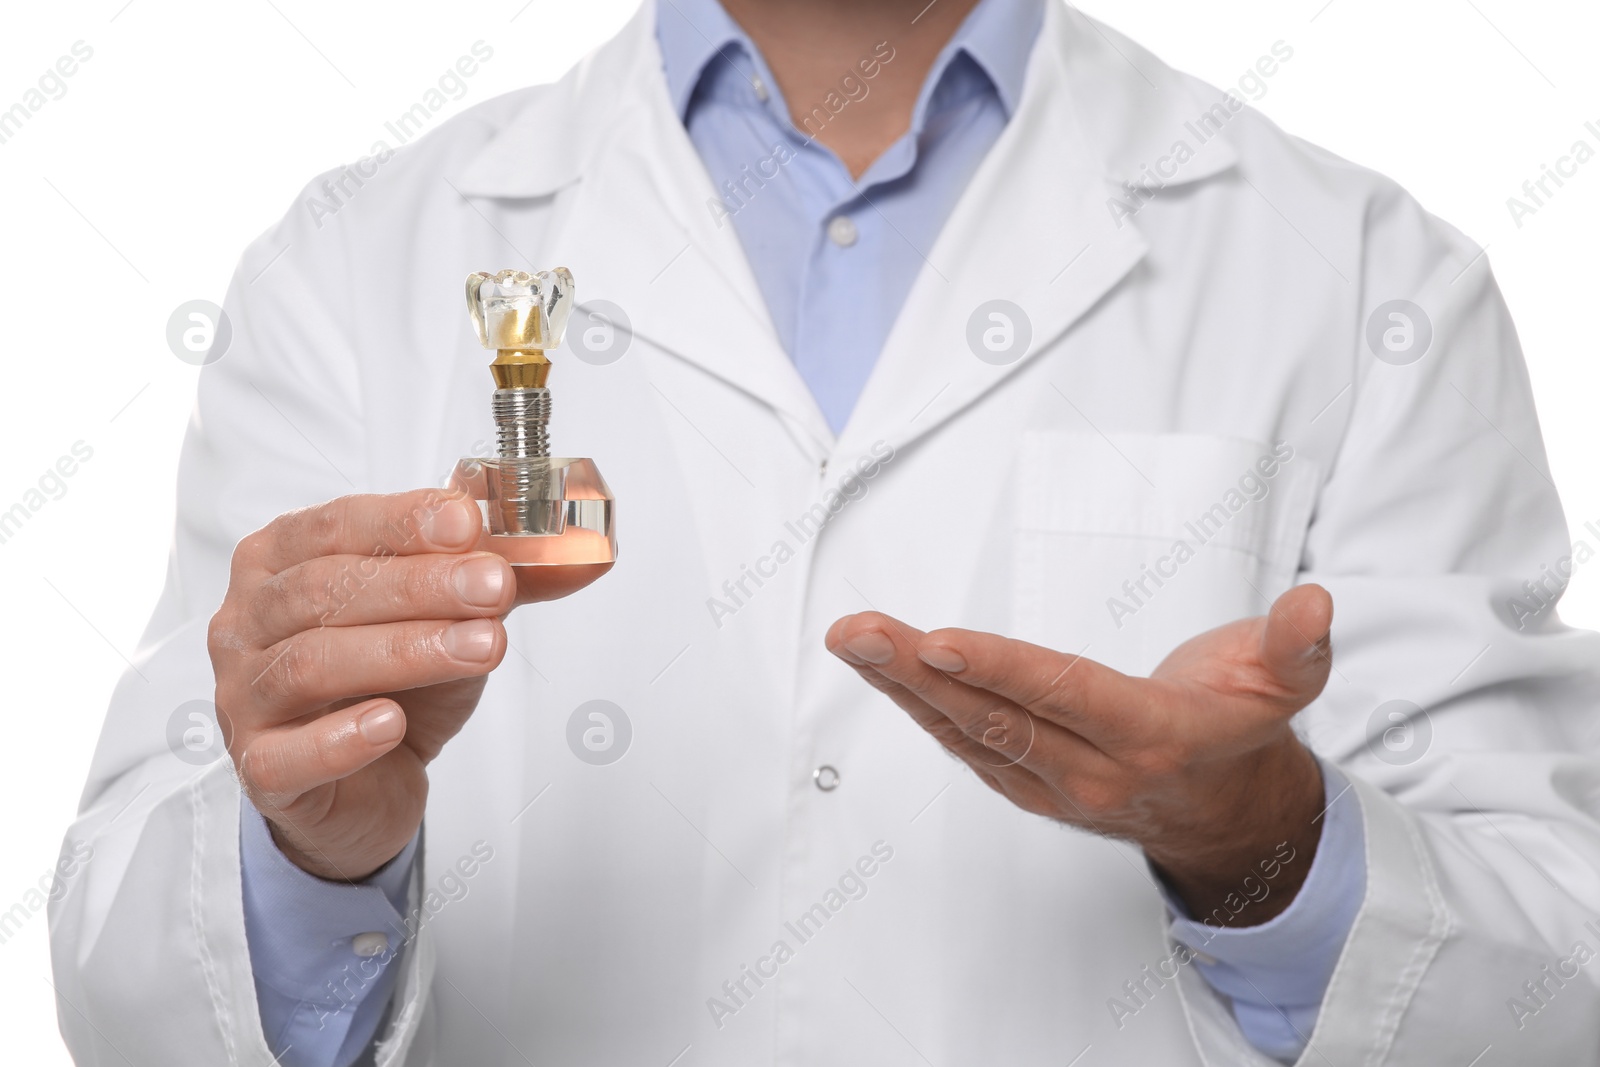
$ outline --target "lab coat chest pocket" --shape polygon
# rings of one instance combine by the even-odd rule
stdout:
[[[1130,673],[1146,675],[1177,645],[1197,634],[1237,618],[1263,614],[1273,598],[1292,584],[1320,478],[1314,463],[1288,445],[1195,434],[1084,434],[1046,431],[1025,434],[1019,457],[1014,579],[1015,637],[1090,658]]]

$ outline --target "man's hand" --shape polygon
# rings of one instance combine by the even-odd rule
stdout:
[[[1281,890],[1241,915],[1239,926],[1263,923],[1286,908],[1302,884],[1318,841],[1324,792],[1318,765],[1290,728],[1290,718],[1320,693],[1328,678],[1332,600],[1321,586],[1305,585],[1284,593],[1266,616],[1241,620],[1200,635],[1174,650],[1148,679],[1130,677],[1089,660],[990,634],[949,628],[924,634],[875,611],[841,618],[828,631],[827,646],[999,792],[1021,807],[1101,834],[1136,841],[1177,890],[1192,915],[1207,916],[1286,841],[1295,848],[1296,862],[1284,865]]]
[[[518,586],[511,567],[496,554],[470,551],[478,542],[483,520],[474,502],[436,489],[389,496],[352,496],[286,514],[243,540],[234,552],[228,594],[209,628],[208,643],[217,682],[217,715],[243,788],[269,822],[281,850],[302,868],[321,877],[348,882],[364,878],[398,853],[416,833],[428,795],[425,768],[473,712],[488,675],[508,647],[500,616],[511,609]]]

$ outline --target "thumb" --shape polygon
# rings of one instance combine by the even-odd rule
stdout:
[[[1332,598],[1325,588],[1314,583],[1291,588],[1278,598],[1270,610],[1261,637],[1260,660],[1269,676],[1281,690],[1283,699],[1297,711],[1311,702],[1325,687],[1331,668],[1330,631],[1333,612]]]

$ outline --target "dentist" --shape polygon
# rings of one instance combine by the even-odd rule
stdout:
[[[93,858],[51,912],[61,1026],[79,1063],[264,1064],[1361,1064],[1577,1063],[1600,1043],[1595,978],[1563,966],[1600,946],[1600,768],[1595,758],[1600,646],[1523,588],[1569,550],[1515,333],[1481,252],[1387,180],[1282,133],[1238,97],[1201,84],[1056,0],[648,0],[625,30],[559,81],[483,103],[398,153],[329,217],[300,203],[245,254],[227,301],[233,346],[204,372],[183,459],[172,571],[136,662],[116,692],[68,845],[92,843]],[[597,457],[619,501],[620,562],[587,590],[518,607],[506,562],[475,550],[478,510],[429,487],[486,433],[484,359],[458,307],[468,271],[569,265],[583,303],[556,358],[558,452]],[[198,749],[170,741],[198,700],[212,703],[220,740]],[[1293,58],[1279,41],[1252,68],[1255,85]]]

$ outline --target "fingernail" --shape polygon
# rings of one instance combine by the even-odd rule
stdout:
[[[456,566],[452,577],[456,590],[463,601],[469,605],[482,608],[492,608],[500,604],[504,589],[504,566],[498,558],[481,557],[466,561]]]
[[[878,631],[868,631],[848,638],[844,643],[844,647],[861,659],[874,664],[886,663],[894,657],[894,646],[888,637]]]
[[[966,669],[967,663],[961,655],[952,649],[942,646],[930,646],[919,651],[919,659],[938,670],[948,673],[956,673]]]
[[[481,530],[482,520],[476,506],[460,500],[450,500],[435,508],[426,516],[422,524],[423,536],[433,544],[445,547],[465,545],[475,540]]]
[[[446,629],[443,636],[444,649],[455,659],[465,662],[482,662],[488,660],[492,654],[495,642],[496,626],[493,620],[479,619],[455,623]]]
[[[358,720],[358,728],[364,740],[373,745],[385,745],[398,739],[404,734],[404,721],[399,709],[393,704],[385,703],[366,712]]]

